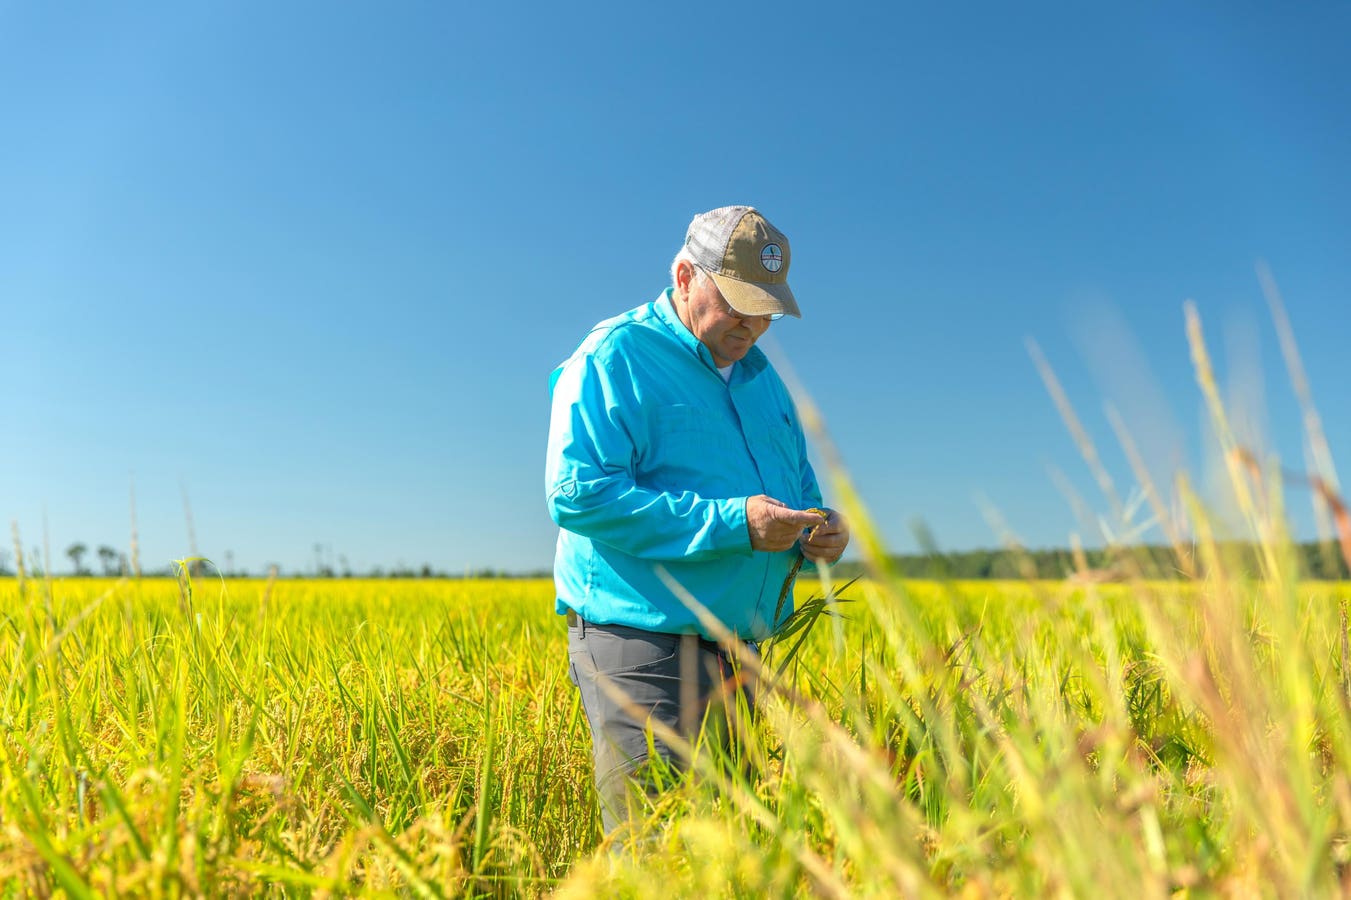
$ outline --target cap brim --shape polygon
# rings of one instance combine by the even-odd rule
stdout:
[[[747,316],[786,315],[801,318],[800,310],[793,294],[787,283],[757,283],[744,281],[713,272],[708,272],[727,302],[734,310]]]

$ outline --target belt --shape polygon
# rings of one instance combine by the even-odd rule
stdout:
[[[727,657],[727,652],[718,642],[699,636],[699,643],[709,649]],[[576,627],[585,621],[572,608],[567,608],[565,616],[568,627]],[[742,641],[741,643],[753,653],[759,654],[759,643],[754,641]]]

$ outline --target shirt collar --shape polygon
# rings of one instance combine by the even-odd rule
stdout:
[[[687,348],[710,366],[716,369],[709,351],[679,318],[675,310],[673,296],[675,288],[667,287],[654,303],[656,315],[666,326]]]
[[[656,317],[663,322],[676,338],[703,361],[721,379],[720,374],[708,348],[698,339],[680,319],[675,311],[673,298],[674,288],[668,286],[653,304]],[[745,380],[759,373],[767,364],[767,359],[758,347],[752,347],[733,371],[733,382],[738,380],[738,370],[742,372],[741,380]]]

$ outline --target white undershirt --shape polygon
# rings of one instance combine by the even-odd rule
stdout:
[[[730,383],[730,379],[733,367],[735,363],[722,367],[718,367],[718,370],[722,377],[725,383]]]

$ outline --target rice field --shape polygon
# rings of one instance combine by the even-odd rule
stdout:
[[[1207,580],[1078,586],[1053,582],[920,583],[880,578],[850,587],[815,620],[791,661],[786,640],[766,660],[784,677],[764,702],[746,770],[734,776],[697,755],[692,774],[663,798],[639,832],[621,844],[602,845],[584,718],[566,672],[566,634],[545,581],[9,580],[0,587],[0,724],[0,893],[5,896],[382,895],[469,896],[830,896],[1232,893],[1325,894],[1351,887],[1351,765],[1342,610],[1351,588],[1286,579],[1229,580],[1218,560]],[[821,595],[821,585],[802,583],[798,599]]]
[[[1303,581],[1283,520],[1282,487],[1294,480],[1312,487],[1336,529],[1325,550],[1351,563],[1351,515],[1338,493],[1321,427],[1308,429],[1319,477],[1297,476],[1239,446],[1229,429],[1193,309],[1188,336],[1242,519],[1226,539],[1182,476],[1175,485],[1187,521],[1171,519],[1142,469],[1136,474],[1174,551],[1164,555],[1113,547],[1115,584],[1089,581],[915,582],[889,570],[878,534],[838,466],[829,474],[872,577],[848,586],[799,578],[798,611],[761,659],[745,657],[744,672],[761,683],[761,703],[736,760],[668,738],[689,764],[632,829],[604,839],[591,780],[587,726],[567,673],[566,632],[547,580],[226,580],[219,577],[95,580],[18,577],[0,584],[0,896],[349,896],[771,897],[1024,896],[1324,896],[1351,893],[1351,585]],[[1039,350],[1033,358],[1110,501],[1110,480]]]

